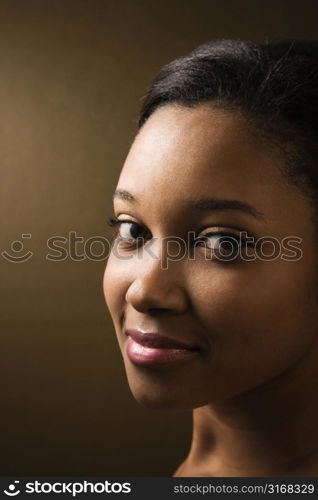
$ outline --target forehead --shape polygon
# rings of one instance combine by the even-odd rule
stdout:
[[[188,108],[172,105],[166,106],[155,111],[141,129],[130,150],[120,176],[117,188],[126,190],[134,194],[146,204],[151,203],[152,209],[161,210],[163,206],[173,208],[181,207],[187,199],[210,197],[234,199],[247,202],[256,207],[258,211],[266,214],[269,219],[275,219],[278,213],[289,218],[291,205],[296,204],[298,208],[304,201],[298,189],[290,186],[283,178],[278,168],[281,157],[262,141],[257,141],[250,131],[246,121],[240,114],[213,108],[208,103],[192,108]]]

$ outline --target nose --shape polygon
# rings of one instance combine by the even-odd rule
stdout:
[[[158,310],[163,310],[178,314],[185,312],[188,306],[188,296],[182,282],[182,273],[180,273],[180,262],[176,261],[170,261],[167,267],[162,265],[162,260],[158,258],[149,257],[145,257],[136,265],[135,278],[130,285],[126,293],[126,302],[131,305],[138,311],[144,313],[153,313]]]

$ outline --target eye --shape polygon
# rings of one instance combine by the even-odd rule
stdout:
[[[130,220],[120,220],[116,217],[109,217],[108,223],[111,227],[118,226],[118,231],[116,235],[120,242],[131,244],[140,243],[140,241],[145,239],[145,237],[149,236],[149,231],[147,230],[141,225],[134,221]]]
[[[242,237],[242,235],[223,231],[221,232],[210,232],[198,237],[195,241],[195,246],[205,247],[206,252],[206,256],[211,259],[214,258],[218,260],[227,262],[236,260],[239,258],[244,258],[248,247],[253,248],[255,247],[255,243],[246,238]]]

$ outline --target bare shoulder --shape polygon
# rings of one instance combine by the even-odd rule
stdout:
[[[188,474],[185,474],[185,461],[183,461],[172,475],[172,477],[184,477]]]

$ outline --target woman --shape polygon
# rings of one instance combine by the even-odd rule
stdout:
[[[138,131],[121,172],[114,198],[114,217],[109,222],[119,228],[104,275],[105,298],[114,324],[132,394],[143,406],[169,410],[193,409],[193,437],[190,452],[173,476],[313,476],[318,474],[318,413],[317,382],[318,370],[317,209],[318,48],[315,42],[298,41],[264,44],[227,40],[208,42],[162,68],[146,95],[141,112]]]

